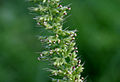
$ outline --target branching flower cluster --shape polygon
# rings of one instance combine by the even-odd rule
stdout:
[[[63,25],[64,19],[67,14],[71,9],[69,6],[62,6],[60,0],[31,0],[35,5],[36,6],[28,8],[33,12],[36,13],[35,19],[37,23],[37,25],[41,26],[47,30],[49,30],[53,32],[54,34],[47,37],[45,36],[40,36],[39,39],[46,44],[47,44],[46,46],[50,49],[45,51],[44,51],[40,53],[40,57],[38,57],[38,60],[42,59],[43,60],[49,60],[53,68],[48,70],[51,72],[50,78],[51,77],[53,82],[82,82],[85,80],[81,77],[81,73],[83,70],[83,65],[81,64],[81,60],[78,59],[77,56],[78,51],[76,46],[75,39],[76,35],[77,37],[76,30],[71,31],[63,29]]]

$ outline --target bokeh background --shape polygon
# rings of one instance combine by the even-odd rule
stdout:
[[[120,0],[64,0],[64,4],[72,3],[72,7],[71,16],[67,19],[65,25],[63,26],[70,26],[69,30],[70,29],[78,29],[77,45],[79,48],[79,55],[82,60],[84,64],[85,69],[82,75],[83,76],[87,79],[87,82],[120,82]],[[29,14],[28,8],[29,4],[24,0],[0,0],[0,82],[51,82],[48,76],[49,73],[42,69],[45,67],[48,67],[48,62],[44,62],[40,61],[37,60],[38,55],[34,52],[39,51],[42,49],[40,42],[35,36],[41,34],[42,32],[36,26],[35,22],[32,18],[33,16]]]

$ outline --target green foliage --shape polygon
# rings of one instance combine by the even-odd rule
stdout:
[[[36,20],[38,26],[40,26],[44,28],[48,31],[52,31],[53,35],[45,36],[40,36],[39,38],[46,46],[47,50],[42,52],[41,53],[39,58],[38,56],[38,60],[42,59],[43,60],[49,60],[53,68],[49,69],[49,70],[51,73],[50,77],[51,77],[53,82],[55,81],[64,82],[83,82],[83,77],[81,80],[81,73],[83,70],[83,66],[82,68],[81,62],[77,57],[77,53],[78,53],[75,41],[75,37],[77,36],[76,31],[76,30],[71,31],[63,29],[63,25],[64,21],[63,21],[67,14],[69,10],[71,10],[72,9],[68,6],[62,6],[60,2],[60,0],[44,0],[42,1],[36,0],[31,1],[33,2],[34,7],[30,7],[29,9],[34,13],[36,13],[36,17],[34,18],[32,18]]]

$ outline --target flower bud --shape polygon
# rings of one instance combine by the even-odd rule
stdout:
[[[60,40],[58,40],[58,43],[60,43]]]
[[[51,39],[50,41],[49,39],[49,43],[52,43]]]
[[[74,36],[73,38],[72,36],[72,40],[75,40]]]
[[[78,67],[80,67],[80,64],[78,64]]]
[[[40,54],[41,57],[44,55]]]
[[[75,52],[78,53],[77,49]]]
[[[69,8],[68,6],[68,10],[71,10],[70,6]]]
[[[74,58],[75,61],[78,59]]]
[[[51,46],[51,44],[48,45]]]
[[[45,26],[46,24],[47,26],[47,22],[43,22]]]
[[[37,25],[40,25],[40,22],[38,22]]]
[[[40,61],[41,58],[40,57],[36,58]]]
[[[64,13],[64,15],[67,15],[67,13]]]
[[[42,39],[39,41],[44,42]]]
[[[70,71],[68,71],[68,74],[72,74],[72,72]]]
[[[74,35],[77,36],[76,32]]]
[[[62,7],[62,5],[57,6],[60,7]]]
[[[76,46],[74,49],[78,49]]]
[[[58,73],[54,73],[55,77],[57,74]]]
[[[57,42],[53,41],[54,44]]]
[[[79,65],[81,62],[81,60],[78,60]]]
[[[75,66],[73,66],[72,69],[75,70]]]
[[[57,72],[62,73],[62,71],[60,70]]]
[[[58,34],[56,34],[56,37],[58,37]]]
[[[53,54],[53,52],[54,51],[50,50],[50,54]]]
[[[81,77],[82,80],[84,80],[84,77]]]

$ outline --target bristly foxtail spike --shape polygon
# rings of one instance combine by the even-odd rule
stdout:
[[[83,71],[79,71],[82,70],[83,70],[83,64],[81,65],[79,58],[77,58],[78,49],[74,46],[76,46],[75,39],[76,34],[74,33],[78,30],[69,31],[68,28],[70,27],[63,29],[64,22],[65,23],[67,18],[71,16],[71,15],[67,14],[70,12],[67,10],[71,10],[71,4],[70,4],[66,6],[62,5],[61,0],[29,0],[32,1],[35,7],[31,7],[28,9],[34,13],[35,17],[36,18],[34,18],[38,26],[46,30],[46,35],[48,31],[52,32],[47,34],[50,34],[46,36],[39,36],[38,35],[39,40],[43,42],[42,45],[42,46],[46,46],[41,48],[46,48],[44,49],[48,51],[39,52],[38,54],[40,54],[38,58],[38,60],[49,61],[49,64],[52,68],[50,70],[51,74],[51,78],[53,82],[73,82],[83,82],[83,78],[81,76],[81,72]],[[59,76],[59,74],[61,79],[56,78],[55,76]],[[68,59],[66,58],[69,58],[69,61],[73,61],[68,63],[67,61]],[[43,31],[42,31],[41,35],[45,32]],[[45,69],[45,70],[49,70],[49,69]],[[79,70],[78,70],[76,69],[81,69]],[[69,50],[69,54],[68,52]],[[74,72],[75,71],[77,72]]]

